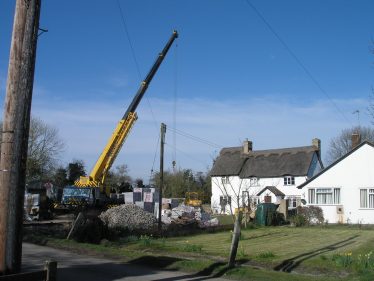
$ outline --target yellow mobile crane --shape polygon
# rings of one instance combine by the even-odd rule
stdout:
[[[154,76],[174,41],[178,36],[177,31],[173,31],[172,35],[164,48],[156,60],[153,66],[146,77],[142,82],[136,94],[126,112],[118,123],[112,135],[92,170],[88,176],[81,176],[79,180],[75,181],[74,186],[64,188],[62,203],[64,204],[77,205],[86,204],[93,205],[102,203],[103,199],[108,199],[110,194],[110,189],[105,187],[105,180],[108,173],[133,125],[137,118],[136,109]]]

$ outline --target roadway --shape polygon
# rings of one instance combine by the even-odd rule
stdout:
[[[86,280],[93,281],[111,281],[134,280],[138,281],[161,280],[165,281],[190,280],[196,281],[201,280],[224,281],[225,279],[208,276],[197,276],[192,274],[175,271],[171,271],[153,268],[148,267],[136,264],[124,263],[104,258],[81,255],[58,249],[26,243],[23,243],[22,268],[24,272],[42,269],[45,261],[49,259],[57,261],[58,265],[57,278],[58,281],[82,281]]]

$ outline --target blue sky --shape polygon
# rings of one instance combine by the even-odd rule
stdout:
[[[374,57],[370,52],[374,35],[373,1],[276,1],[242,0],[170,1],[89,0],[67,1],[43,1],[40,27],[50,31],[39,37],[32,114],[57,128],[66,145],[60,164],[65,164],[73,159],[83,159],[89,172],[98,157],[113,129],[123,114],[143,79],[174,29],[178,30],[180,36],[161,66],[138,109],[139,118],[121,151],[115,164],[128,164],[131,176],[148,180],[152,167],[158,171],[159,162],[156,150],[161,121],[174,128],[174,115],[177,129],[221,146],[238,146],[246,138],[253,141],[254,149],[262,149],[309,145],[314,137],[322,139],[322,148],[325,153],[330,140],[343,129],[358,124],[357,116],[351,113],[360,109],[360,124],[369,126],[371,122],[366,110],[373,82],[373,67]],[[169,169],[175,152],[178,167],[206,171],[221,148],[167,131],[165,168]],[[0,8],[0,106],[1,113],[5,94],[10,43],[15,1],[2,1]],[[275,32],[302,63],[320,86],[321,90],[249,4],[256,8]],[[118,2],[122,9],[140,71],[139,75],[121,18]]]

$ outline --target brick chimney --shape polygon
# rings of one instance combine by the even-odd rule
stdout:
[[[361,142],[361,135],[358,133],[353,133],[351,137],[351,149],[353,149],[358,146]]]
[[[318,151],[319,156],[321,156],[321,140],[317,138],[313,138],[315,139],[312,139],[312,146],[314,146]]]
[[[249,141],[247,138],[243,143],[243,153],[246,154],[250,154],[248,153],[252,152],[252,141]]]

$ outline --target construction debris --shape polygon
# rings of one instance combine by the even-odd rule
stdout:
[[[104,212],[99,215],[100,219],[110,228],[118,228],[127,229],[131,231],[144,230],[153,230],[157,222],[155,217],[151,213],[147,212],[139,206],[132,204],[125,204],[115,207],[111,208]]]
[[[162,222],[166,224],[188,225],[197,223],[198,227],[205,228],[211,226],[216,226],[219,224],[218,219],[211,219],[210,214],[206,213],[202,208],[197,208],[190,206],[183,205],[179,205],[178,207],[171,209],[167,209],[163,210],[162,215]]]

